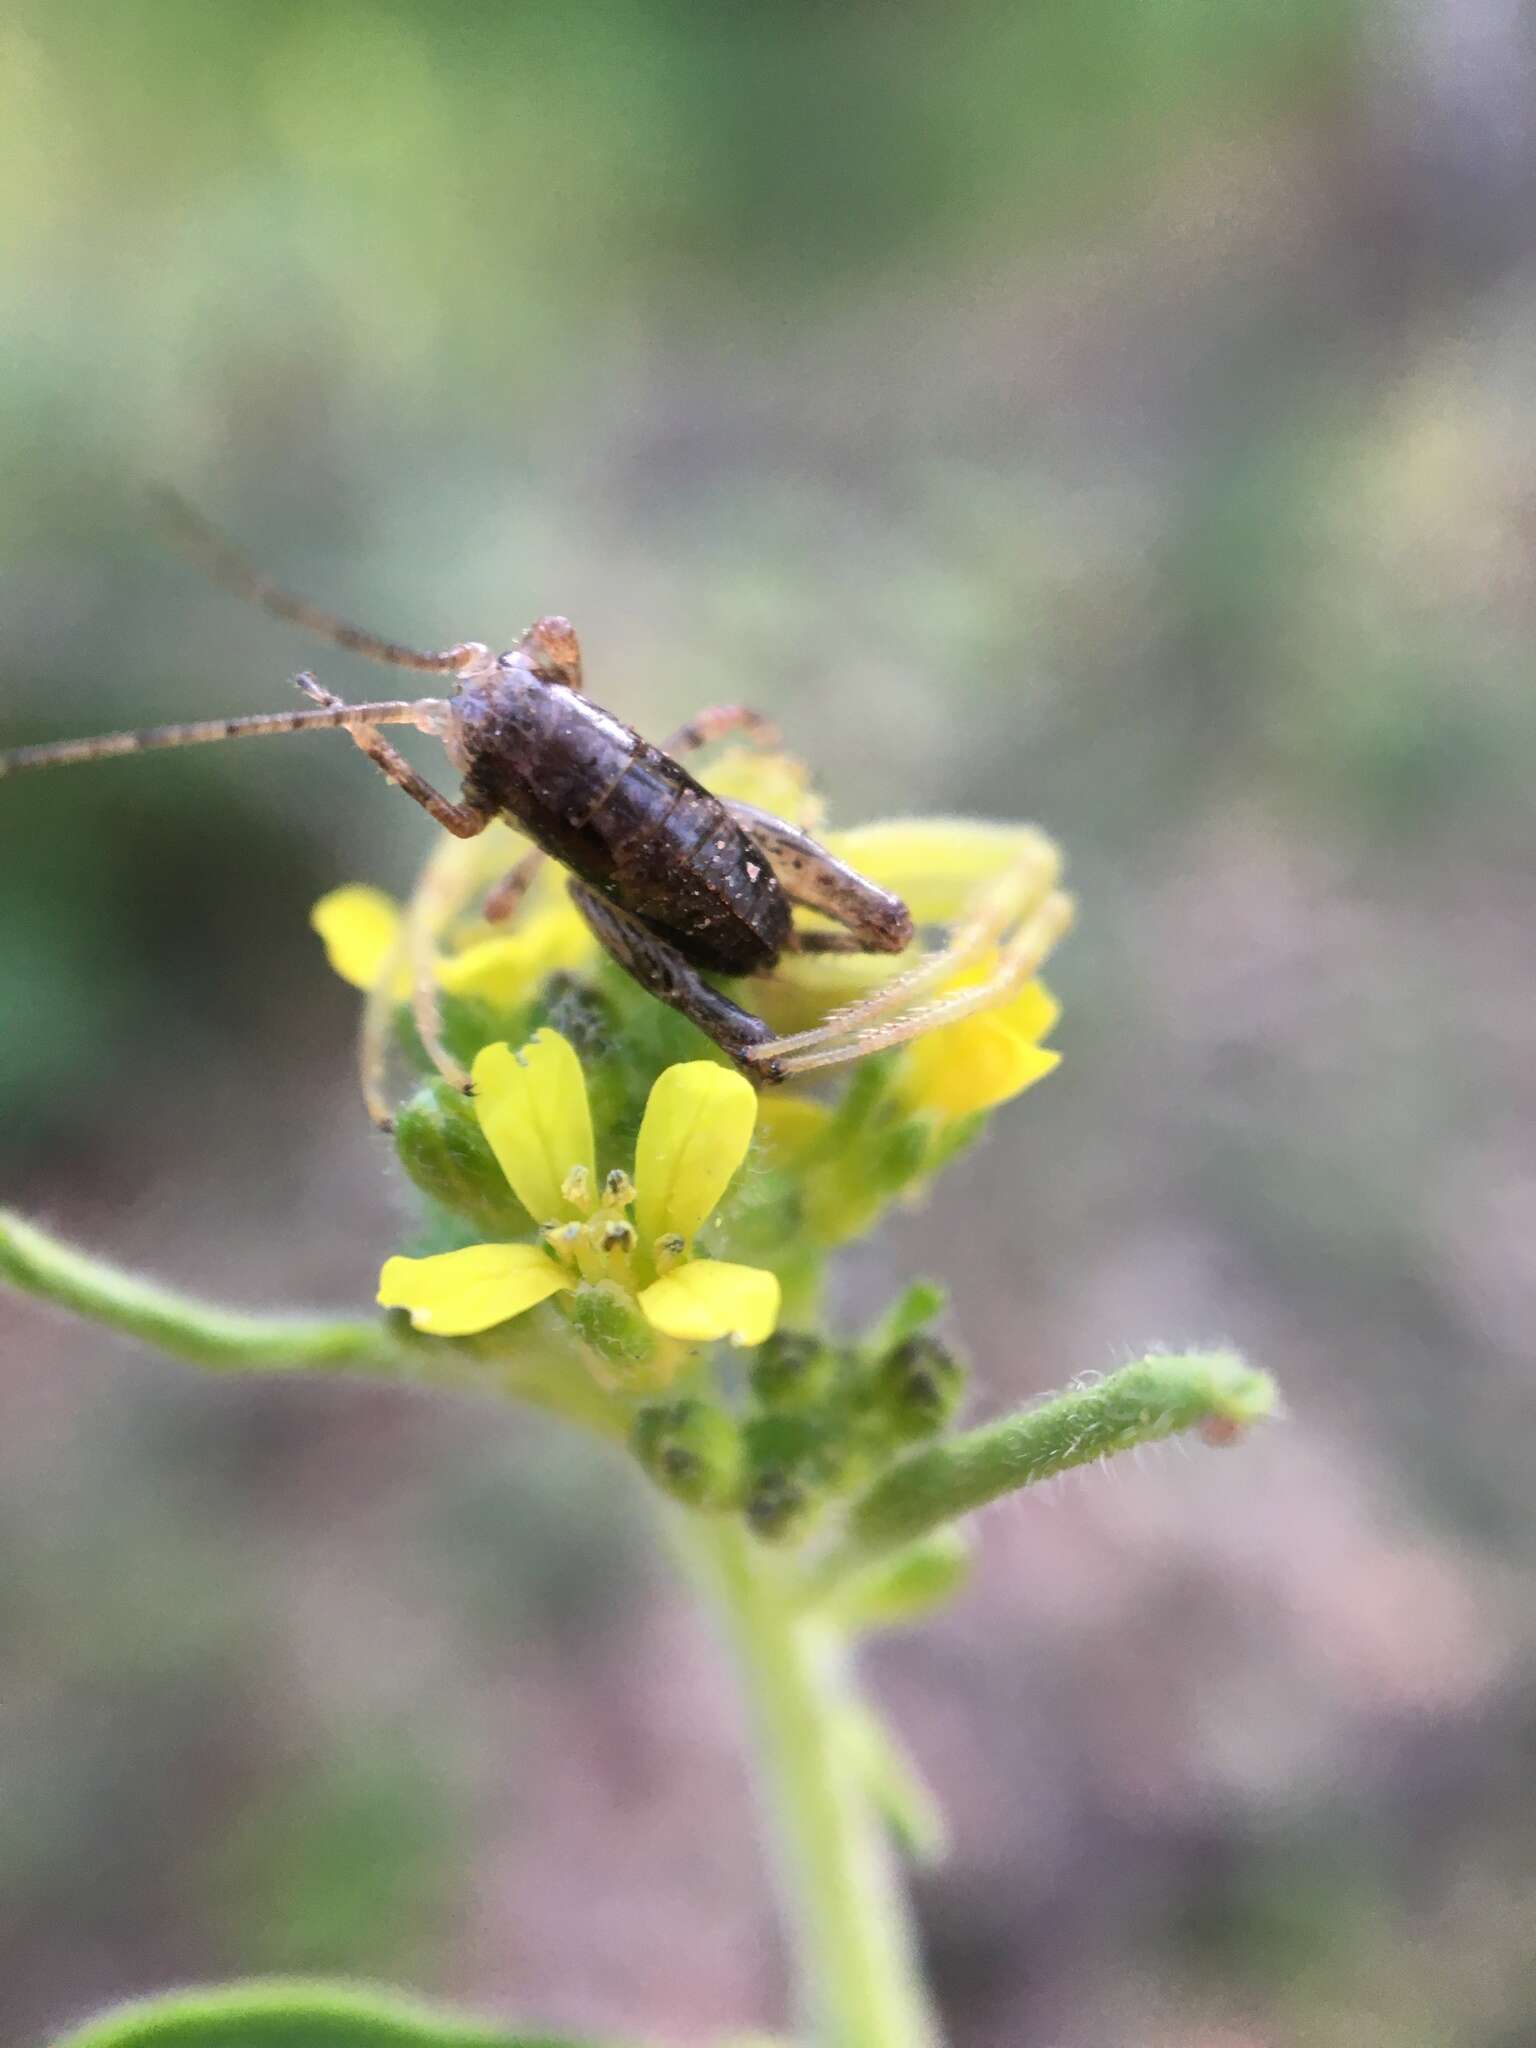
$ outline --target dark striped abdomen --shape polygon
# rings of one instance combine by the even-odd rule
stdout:
[[[459,701],[461,738],[468,758],[465,794],[494,805],[562,864],[666,938],[696,967],[732,975],[760,971],[775,963],[790,931],[790,907],[764,855],[719,801],[675,761],[582,696],[532,679],[502,675],[493,683],[466,690]]]

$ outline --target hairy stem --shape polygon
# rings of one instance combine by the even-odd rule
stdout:
[[[817,1582],[824,1588],[875,1559],[1005,1495],[1069,1469],[1203,1425],[1217,1442],[1274,1412],[1276,1396],[1273,1380],[1229,1351],[1177,1355],[1152,1354],[1093,1385],[1072,1390],[1037,1407],[948,1439],[901,1462],[875,1483],[853,1509],[842,1541],[824,1564]]]
[[[563,1326],[546,1321],[516,1326],[512,1343],[483,1339],[458,1342],[399,1335],[383,1319],[257,1314],[210,1304],[115,1266],[60,1240],[10,1211],[0,1210],[0,1281],[192,1364],[217,1370],[354,1370],[514,1395],[612,1440],[623,1440],[628,1428],[629,1405],[596,1384],[581,1349]]]
[[[805,1613],[781,1558],[759,1545],[738,1522],[688,1515],[681,1531],[689,1555],[723,1617],[754,1727],[760,1811],[776,1852],[781,1901],[790,1937],[800,2039],[816,2048],[938,2048],[939,2032],[919,1969],[910,1922],[889,1839],[846,1737],[852,1694],[843,1641],[825,1619]]]
[[[221,1308],[142,1278],[66,1244],[10,1211],[0,1211],[0,1281],[183,1359],[207,1367],[274,1369],[356,1365],[381,1369],[400,1354],[380,1320],[263,1315]]]

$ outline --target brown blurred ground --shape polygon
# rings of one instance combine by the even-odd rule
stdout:
[[[652,731],[721,696],[763,703],[816,763],[841,818],[935,807],[1038,818],[1068,844],[1084,919],[1059,968],[1066,1064],[916,1216],[847,1262],[850,1314],[918,1266],[949,1278],[990,1410],[1158,1341],[1236,1340],[1282,1378],[1290,1421],[1228,1455],[1168,1450],[992,1513],[976,1587],[939,1625],[879,1651],[879,1685],[951,1810],[956,1855],[919,1884],[926,1942],[959,2048],[1515,2048],[1536,2036],[1532,1532],[1532,770],[1536,767],[1531,22],[1480,0],[1415,0],[1395,12],[1305,4],[703,12],[683,5],[40,8],[21,2],[0,25],[6,495],[0,514],[0,733],[6,741],[287,702],[288,675],[311,659],[344,690],[366,673],[206,590],[148,530],[140,485],[170,476],[299,587],[407,639],[505,638],[541,609],[577,618],[598,696]],[[645,1538],[645,1501],[580,1446],[518,1416],[361,1385],[215,1384],[9,1301],[0,1303],[0,2040],[27,2043],[98,2001],[188,1976],[291,1968],[376,1973],[492,2009],[699,2042],[776,2009],[781,1986],[724,1675]],[[108,766],[10,790],[0,804],[0,1197],[167,1277],[251,1303],[363,1301],[403,1200],[350,1094],[350,1008],[304,929],[309,900],[343,877],[404,878],[424,829],[337,741]]]

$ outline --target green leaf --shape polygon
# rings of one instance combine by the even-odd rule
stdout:
[[[943,1312],[948,1302],[948,1290],[941,1284],[924,1277],[910,1283],[872,1330],[867,1340],[869,1350],[876,1356],[883,1355],[908,1338],[923,1330]]]
[[[852,1765],[904,1854],[917,1864],[930,1868],[942,1862],[948,1853],[948,1834],[943,1813],[935,1794],[906,1750],[880,1717],[862,1701],[853,1701],[845,1708],[838,1733]]]
[[[878,1628],[900,1627],[926,1617],[950,1598],[964,1582],[970,1565],[970,1543],[964,1532],[948,1523],[835,1584],[825,1609],[853,1635]]]
[[[503,2029],[431,2009],[391,1992],[367,1987],[279,1980],[254,1982],[182,1992],[126,2006],[57,2041],[53,2048],[619,2048],[617,2043]]]

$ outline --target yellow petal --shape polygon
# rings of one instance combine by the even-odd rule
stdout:
[[[514,1193],[536,1222],[573,1218],[577,1212],[560,1192],[573,1167],[584,1166],[589,1180],[595,1178],[593,1133],[587,1095],[579,1059],[570,1044],[555,1031],[544,1027],[516,1055],[505,1042],[483,1048],[472,1067],[477,1115],[482,1129]]]
[[[444,1336],[472,1335],[519,1315],[572,1282],[539,1247],[520,1244],[484,1244],[425,1258],[391,1257],[382,1268],[377,1299],[381,1306],[409,1309],[411,1324],[418,1330]]]
[[[761,1269],[703,1258],[689,1261],[645,1289],[638,1297],[641,1310],[652,1326],[662,1334],[688,1342],[705,1342],[727,1337],[736,1345],[750,1346],[762,1343],[775,1330],[780,1306],[780,1283],[774,1274]]]
[[[862,999],[911,966],[918,955],[911,949],[901,955],[813,954],[785,954],[771,978],[754,989],[752,1007],[779,1031],[788,1033],[818,1020],[830,1010]],[[809,915],[797,920],[810,929],[814,921]]]
[[[1039,1046],[993,1013],[967,1018],[912,1042],[900,1081],[901,1092],[913,1107],[953,1118],[996,1107],[1034,1084],[1059,1065],[1060,1053]]]
[[[827,836],[828,847],[865,875],[904,898],[919,925],[953,921],[975,904],[979,887],[1009,874],[1019,875],[1031,895],[1045,892],[1056,880],[1062,863],[1059,850],[1046,835],[1028,825],[1004,825],[956,818],[881,821]]]
[[[442,962],[439,972],[440,983],[446,992],[505,1008],[524,1000],[548,974],[583,964],[596,948],[591,933],[569,902],[540,913],[507,933],[479,940]]]
[[[310,924],[322,939],[330,966],[342,978],[359,989],[370,989],[375,985],[400,934],[400,912],[394,900],[380,890],[363,885],[348,885],[325,894],[311,909]]]
[[[756,1134],[770,1165],[777,1167],[786,1165],[801,1157],[824,1132],[832,1119],[832,1110],[824,1103],[777,1090],[759,1100]]]
[[[485,1002],[498,1007],[509,1007],[522,999],[533,973],[530,951],[524,937],[513,935],[481,940],[441,962],[438,981],[446,993]]]
[[[1043,982],[1033,979],[1017,993],[983,1014],[1029,1040],[1037,1041],[1048,1035],[1060,1018],[1060,1004]],[[997,972],[1000,956],[998,950],[992,947],[966,969],[947,980],[939,992],[943,995],[986,984]]]
[[[650,1240],[672,1231],[689,1240],[714,1209],[747,1154],[757,1115],[757,1093],[744,1076],[708,1061],[675,1064],[662,1072],[650,1091],[636,1146],[636,1222],[643,1237]]]
[[[1060,1018],[1060,1004],[1043,982],[1034,979],[1019,994],[994,1013],[996,1020],[1031,1043],[1037,1043],[1052,1031]]]

